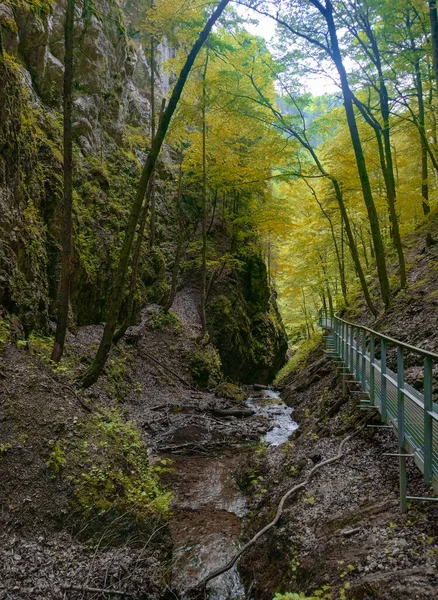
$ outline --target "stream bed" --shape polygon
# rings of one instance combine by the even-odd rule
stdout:
[[[171,486],[174,493],[171,528],[174,545],[172,572],[172,588],[183,591],[193,587],[213,570],[226,564],[238,550],[241,530],[241,519],[246,515],[245,497],[234,481],[234,472],[245,467],[252,449],[244,446],[209,456],[171,456],[174,464]],[[267,445],[276,446],[284,443],[298,426],[291,418],[293,410],[282,402],[277,392],[267,388],[250,394],[245,404],[267,423],[266,432],[261,436]],[[226,573],[214,579],[207,587],[209,600],[239,600],[245,598],[245,591],[236,566]]]

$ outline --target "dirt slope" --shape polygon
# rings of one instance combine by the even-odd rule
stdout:
[[[141,324],[129,332],[128,343],[123,342],[113,351],[104,376],[86,393],[78,392],[71,380],[85,369],[100,338],[102,328],[98,326],[82,327],[69,336],[67,356],[60,373],[45,364],[51,346],[46,340],[31,339],[29,346],[9,344],[2,352],[0,361],[0,598],[11,600],[58,600],[64,596],[60,586],[69,584],[128,591],[138,598],[166,598],[172,583],[170,577],[173,542],[167,522],[150,523],[150,527],[136,533],[128,522],[117,528],[117,539],[108,542],[107,537],[114,527],[110,522],[91,543],[86,542],[91,523],[82,523],[87,533],[83,533],[72,503],[73,497],[72,483],[67,477],[54,475],[47,462],[60,440],[81,440],[81,423],[90,416],[86,406],[98,411],[115,408],[127,419],[135,420],[147,445],[141,451],[156,457],[164,452],[176,455],[188,452],[205,452],[257,440],[264,427],[264,419],[252,418],[250,423],[240,419],[221,420],[214,416],[210,409],[241,408],[239,403],[196,388],[191,369],[191,360],[195,352],[207,350],[197,339],[197,325],[193,323],[190,299],[180,298],[177,307],[181,321],[157,322],[158,307],[151,307],[143,313]],[[82,593],[69,592],[68,598],[82,598]]]
[[[276,591],[315,593],[321,598],[366,600],[422,600],[435,598],[438,581],[438,531],[437,526],[438,508],[435,503],[413,505],[406,516],[399,511],[397,458],[384,457],[382,453],[398,451],[394,433],[364,426],[361,432],[347,444],[345,456],[342,460],[318,471],[306,490],[290,501],[278,527],[256,545],[242,563],[249,580],[255,580],[255,599],[270,600]],[[358,409],[354,399],[343,400],[339,376],[330,360],[319,350],[313,354],[303,372],[289,376],[282,397],[295,408],[294,416],[301,426],[289,444],[256,463],[252,467],[263,476],[265,492],[260,500],[253,503],[251,523],[246,533],[248,537],[269,520],[279,499],[285,491],[301,480],[316,463],[336,454],[341,439],[363,425],[374,423],[375,413]],[[411,465],[408,472],[408,492],[414,495],[427,495],[420,472]]]

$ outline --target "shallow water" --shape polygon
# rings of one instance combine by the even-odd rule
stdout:
[[[268,445],[277,446],[287,441],[292,432],[298,428],[298,424],[292,420],[293,409],[287,406],[280,398],[280,393],[271,389],[265,389],[260,392],[261,397],[257,396],[249,397],[246,404],[259,415],[265,416],[271,424],[271,427],[263,437],[264,440]]]
[[[234,481],[233,474],[246,460],[246,456],[251,450],[243,448],[218,456],[172,456],[174,463],[172,488],[174,492],[173,515],[171,523],[172,535],[175,545],[172,575],[173,585],[182,592],[200,581],[213,570],[226,564],[238,550],[241,527],[241,519],[246,513],[245,498]],[[248,398],[246,404],[259,415],[265,417],[270,425],[269,430],[262,437],[268,445],[277,446],[287,441],[292,432],[299,426],[291,418],[293,410],[283,403],[278,392],[271,389],[265,389]],[[209,600],[244,600],[245,592],[237,566],[210,582],[207,587]]]

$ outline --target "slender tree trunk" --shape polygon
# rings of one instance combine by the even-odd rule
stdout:
[[[430,212],[428,174],[428,149],[426,139],[425,114],[425,110],[422,78],[419,58],[415,58],[414,65],[414,79],[418,105],[418,118],[420,131],[421,153],[422,179],[421,185],[423,214],[426,215]]]
[[[344,300],[346,306],[348,306],[348,298],[347,289],[343,259],[341,260],[340,252],[332,219],[329,214],[324,208],[323,204],[319,199],[314,188],[306,180],[306,183],[310,189],[321,211],[327,220],[329,224],[330,229],[334,248],[337,261],[340,279],[341,288]],[[341,236],[343,236],[343,231],[341,231]],[[342,251],[343,253],[343,246]]]
[[[53,361],[59,362],[63,354],[68,323],[71,279],[72,245],[72,221],[73,199],[73,159],[72,136],[72,111],[73,99],[72,95],[73,79],[74,14],[75,8],[75,0],[68,0],[66,8],[65,31],[65,65],[63,89],[63,140],[64,152],[63,175],[64,179],[63,200],[62,243],[62,260],[61,275],[59,284],[57,301],[58,305],[57,326],[55,334],[55,340],[51,357]]]
[[[340,78],[346,116],[355,156],[364,199],[367,210],[376,257],[376,262],[382,299],[387,308],[391,302],[390,288],[386,264],[385,250],[380,229],[376,207],[374,201],[364,154],[354,111],[353,100],[353,95],[350,88],[339,45],[336,28],[333,16],[333,6],[331,0],[326,0],[326,9],[316,0],[311,0],[325,18],[328,28],[331,45],[332,56]]]
[[[124,320],[121,326],[114,334],[112,343],[117,344],[122,337],[123,337],[131,323],[134,311],[135,292],[137,283],[141,252],[150,204],[150,191],[153,184],[153,177],[150,181],[149,193],[146,194],[146,201],[143,208],[141,218],[139,231],[134,246],[131,272],[130,285]]]
[[[179,177],[177,197],[177,204],[178,234],[177,246],[175,255],[175,259],[172,272],[171,290],[168,299],[164,308],[164,312],[168,313],[173,303],[176,295],[177,289],[179,269],[184,239],[184,226],[182,210],[182,194],[183,156],[181,156]]]
[[[150,46],[151,66],[151,99],[150,103],[151,107],[151,144],[152,146],[155,136],[155,43],[153,35],[151,34]],[[155,188],[156,190],[155,181],[155,168],[151,178],[152,182],[151,187],[150,202],[151,208],[150,231],[149,244],[150,248],[153,248],[155,242],[156,224],[156,207]],[[154,0],[150,0],[150,8],[152,9],[154,4]]]
[[[104,331],[96,356],[81,381],[82,387],[88,387],[94,383],[101,373],[105,365],[111,346],[123,297],[124,284],[132,245],[138,220],[143,203],[146,190],[168,128],[180,98],[186,81],[198,53],[208,36],[213,26],[228,4],[230,0],[221,0],[204,27],[188,56],[176,83],[160,124],[153,144],[143,169],[136,196],[132,205],[126,229],[125,236],[112,289]]]
[[[154,171],[149,182],[149,186],[146,195],[146,200],[142,210],[139,229],[134,247],[133,254],[131,273],[130,285],[127,303],[125,313],[125,317],[121,326],[115,333],[113,337],[113,343],[116,344],[124,335],[132,322],[135,306],[135,293],[137,285],[138,273],[140,265],[140,260],[142,247],[145,235],[146,224],[152,197],[155,185],[155,171]],[[160,122],[162,118],[165,106],[165,100],[163,98],[160,115]]]
[[[348,214],[344,203],[341,189],[336,179],[332,179],[332,182],[344,225],[351,254],[357,275],[360,281],[365,300],[368,307],[374,316],[377,316],[377,311],[371,298],[360,260],[359,255],[352,230]]]
[[[216,214],[217,205],[218,201],[218,189],[216,189],[215,192],[213,202],[213,209],[211,218],[210,223],[208,228],[208,232],[209,234],[212,230]]]
[[[431,0],[428,2],[429,6],[429,10],[431,26],[432,38],[433,64],[434,71],[435,75],[436,86],[438,86],[438,20],[437,11],[436,0]]]
[[[271,287],[271,233],[269,230],[268,235],[268,240],[267,257],[267,261],[268,281],[268,285],[270,289]]]
[[[206,79],[208,64],[208,49],[203,73],[202,88],[202,167],[203,171],[202,184],[202,267],[201,300],[200,311],[202,336],[206,335],[207,331],[206,308],[207,284],[207,195],[207,167],[206,144],[207,131],[206,118],[206,103],[207,99],[206,92]]]
[[[0,23],[0,56],[3,57],[4,57],[4,53],[3,36],[2,27]]]
[[[334,308],[332,295],[330,289],[328,282],[327,283],[327,294],[329,305],[329,309],[332,315],[333,313],[334,315]]]
[[[327,307],[326,298],[323,290],[320,295],[321,295],[321,298],[324,311],[327,311]]]
[[[311,335],[310,320],[308,315],[306,299],[305,295],[304,290],[305,289],[301,288],[303,301],[303,310],[307,332],[308,339],[310,339]]]

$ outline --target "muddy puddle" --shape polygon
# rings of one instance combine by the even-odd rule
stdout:
[[[213,570],[226,564],[238,550],[242,517],[246,515],[245,498],[234,481],[234,473],[245,467],[252,449],[243,447],[214,456],[171,456],[174,464],[170,485],[174,493],[171,527],[174,546],[172,569],[172,588],[181,592],[180,598],[184,597],[183,591],[193,587]],[[278,445],[286,441],[290,435],[298,426],[291,418],[292,410],[282,402],[277,392],[268,389],[252,393],[246,405],[265,419],[268,424],[266,432],[262,437],[268,445]],[[207,589],[209,600],[245,599],[245,590],[236,567],[210,582]]]

